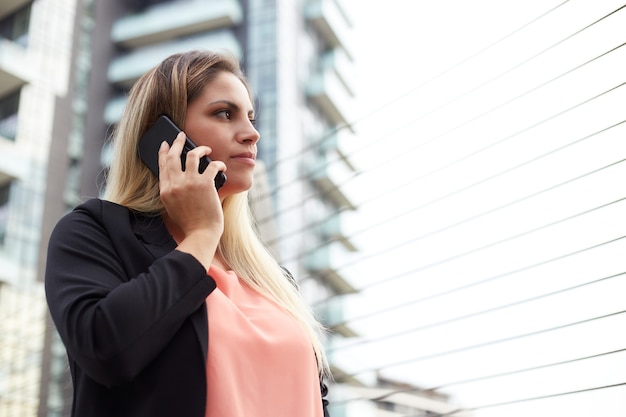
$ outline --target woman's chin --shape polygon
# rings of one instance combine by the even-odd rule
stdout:
[[[227,179],[225,183],[218,192],[221,198],[231,195],[247,191],[251,188],[252,184],[252,180],[244,181],[230,181],[227,175]]]

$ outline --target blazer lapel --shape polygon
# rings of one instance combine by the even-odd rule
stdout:
[[[161,215],[149,216],[134,214],[132,221],[133,232],[149,252],[153,255],[154,259],[159,259],[176,248],[176,243],[165,226]]]
[[[163,221],[161,216],[147,216],[138,214],[134,214],[132,222],[133,230],[138,239],[156,260],[166,255],[175,249],[177,245],[167,229]],[[206,305],[204,303],[201,308],[194,312],[190,317],[203,351],[204,355],[205,365],[208,351],[208,321]]]

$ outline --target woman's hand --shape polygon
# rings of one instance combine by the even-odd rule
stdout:
[[[208,269],[212,260],[224,227],[223,213],[220,199],[213,180],[219,171],[226,171],[226,165],[220,161],[212,161],[202,174],[198,173],[200,158],[210,154],[211,148],[204,146],[200,146],[187,153],[186,160],[186,170],[182,171],[180,156],[186,139],[185,134],[180,132],[171,147],[164,141],[159,150],[159,174],[160,196],[166,210],[166,225],[178,243],[178,249],[193,255]]]

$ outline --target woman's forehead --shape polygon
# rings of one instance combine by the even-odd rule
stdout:
[[[245,84],[235,75],[229,72],[223,71],[218,74],[215,78],[204,86],[198,98],[204,102],[212,102],[222,100],[227,100],[237,104],[239,106],[243,107],[247,110],[253,109],[253,105],[251,101],[250,94]]]

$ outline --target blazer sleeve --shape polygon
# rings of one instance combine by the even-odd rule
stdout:
[[[108,387],[129,382],[149,364],[170,341],[187,318],[201,307],[215,286],[213,279],[208,276],[200,263],[191,255],[175,250],[156,260],[152,258],[143,272],[130,277],[118,253],[122,251],[139,252],[142,243],[130,243],[125,247],[114,247],[109,231],[87,210],[76,210],[61,219],[52,233],[49,245],[45,278],[46,295],[52,318],[71,358],[94,380]]]

